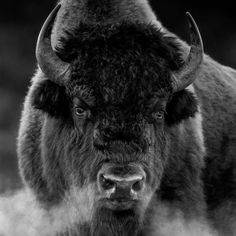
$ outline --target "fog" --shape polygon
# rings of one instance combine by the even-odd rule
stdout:
[[[52,209],[49,213],[39,208],[29,191],[20,191],[13,193],[0,196],[0,236],[41,236],[54,235],[61,230],[66,229],[66,226],[70,224],[67,219],[71,217],[66,210],[66,208],[60,207],[62,208]],[[201,220],[197,221],[195,220],[186,222],[181,212],[170,210],[168,206],[164,205],[155,206],[158,209],[156,214],[151,218],[156,220],[154,222],[149,229],[149,236],[218,236],[206,221]],[[84,206],[84,202],[78,202],[72,207],[75,209],[81,209],[83,212]],[[74,215],[73,218],[79,219],[78,215]]]

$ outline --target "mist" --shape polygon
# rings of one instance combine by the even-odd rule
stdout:
[[[7,194],[0,196],[0,236],[42,236],[55,235],[59,232],[64,231],[68,225],[68,219],[72,216],[68,215],[67,207],[69,206],[55,208],[48,212],[45,211],[39,207],[30,191],[24,190],[11,194]],[[219,236],[206,220],[198,220],[186,221],[180,211],[171,209],[163,204],[157,207],[157,212],[152,216],[153,221],[148,230],[148,235],[152,236]],[[77,206],[81,205],[81,213],[84,209],[85,202],[81,202],[79,201]],[[81,220],[81,217],[75,213],[72,221],[76,219]],[[75,208],[72,202],[71,207]]]

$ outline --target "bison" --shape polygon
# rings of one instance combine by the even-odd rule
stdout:
[[[50,235],[107,236],[146,236],[193,235],[177,231],[180,223],[192,230],[195,224],[195,235],[205,235],[199,228],[210,228],[219,235],[236,235],[236,71],[219,64],[204,53],[202,41],[197,25],[189,13],[187,13],[191,39],[190,46],[162,26],[144,0],[72,0],[66,0],[57,5],[43,25],[37,42],[36,55],[39,67],[25,100],[18,140],[18,150],[19,166],[22,178],[27,189],[35,198],[38,206],[48,218],[49,225],[57,225],[55,231],[50,231]]]

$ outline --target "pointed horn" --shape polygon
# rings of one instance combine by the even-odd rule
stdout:
[[[38,38],[36,49],[36,57],[40,68],[48,77],[51,81],[57,83],[55,84],[64,85],[67,77],[66,74],[68,73],[70,66],[70,64],[62,61],[57,55],[55,51],[53,49],[51,43],[51,36],[53,24],[57,14],[61,6],[59,3],[50,14],[43,25]]]
[[[185,63],[180,69],[180,70],[174,73],[173,89],[175,93],[176,92],[182,90],[187,87],[191,84],[193,83],[197,76],[197,74],[202,63],[204,54],[204,50],[201,36],[198,27],[190,13],[187,12],[186,15],[188,20],[190,31],[190,35],[191,45],[190,52],[187,58]]]

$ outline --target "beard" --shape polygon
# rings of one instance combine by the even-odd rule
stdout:
[[[130,236],[130,235],[134,236],[138,235],[138,233],[140,229],[140,218],[137,213],[133,209],[131,210],[113,211],[115,210],[108,209],[104,207],[101,207],[95,211],[95,213],[93,217],[91,228],[91,235],[94,236]]]

